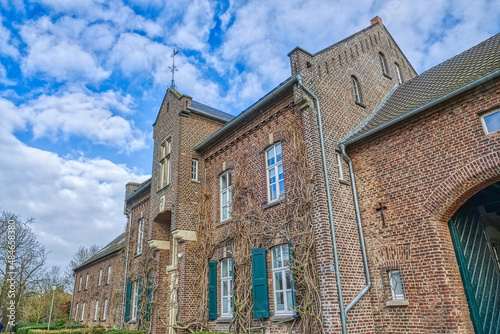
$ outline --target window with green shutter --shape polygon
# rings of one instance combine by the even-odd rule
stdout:
[[[209,316],[209,320],[213,320],[217,319],[217,261],[210,261],[209,264]]]
[[[252,272],[253,294],[253,298],[254,318],[268,318],[269,316],[268,285],[267,282],[267,272],[266,249],[258,248],[252,250]]]
[[[126,299],[125,316],[125,320],[127,323],[130,319],[130,303],[132,286],[132,282],[130,281],[127,282]]]

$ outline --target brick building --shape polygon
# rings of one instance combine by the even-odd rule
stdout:
[[[123,248],[122,317],[113,325],[147,329],[160,333],[199,328],[238,332],[285,333],[291,330],[300,333],[371,333],[498,332],[500,325],[500,183],[500,109],[500,34],[423,73],[418,75],[377,16],[369,27],[315,54],[297,47],[289,53],[292,76],[236,117],[202,104],[172,89],[168,89],[154,125],[154,151],[152,178],[142,184],[129,183],[126,188],[127,231]],[[97,269],[97,260],[85,265]]]

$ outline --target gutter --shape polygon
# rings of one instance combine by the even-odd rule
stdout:
[[[415,115],[423,111],[449,99],[477,86],[495,78],[500,75],[500,68],[484,76],[458,88],[441,96],[414,109],[410,111],[392,119],[387,122],[380,125],[365,132],[351,138],[345,138],[341,141],[341,145],[348,146],[382,130],[399,122]]]
[[[128,266],[128,262],[130,243],[130,232],[132,220],[132,211],[125,206],[125,211],[127,212],[128,220],[127,236],[126,259],[124,273],[123,287],[122,298],[121,312],[120,317],[121,318],[120,325],[120,329],[123,329],[124,325],[124,317],[125,313],[126,297],[127,276]],[[132,195],[128,197],[130,198]]]
[[[262,109],[264,105],[265,105],[278,96],[283,92],[293,87],[296,82],[301,79],[303,74],[299,73],[292,77],[291,77],[281,84],[258,101],[229,122],[214,133],[201,143],[194,148],[195,151],[201,152],[207,149],[211,143],[220,138],[234,129],[239,127],[245,120],[248,117]]]
[[[219,121],[223,123],[226,123],[230,121],[230,119],[228,119],[216,116],[212,114],[210,114],[199,109],[195,108],[191,106],[188,106],[186,109],[189,111],[199,114],[205,117]]]

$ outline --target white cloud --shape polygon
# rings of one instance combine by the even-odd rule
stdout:
[[[20,55],[15,45],[12,44],[12,38],[10,30],[3,26],[2,22],[3,20],[1,15],[0,18],[0,54],[14,58],[16,58]]]

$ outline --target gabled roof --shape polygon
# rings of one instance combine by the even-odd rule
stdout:
[[[201,103],[194,100],[192,100],[190,106],[186,109],[193,109],[196,111],[201,111],[201,112],[214,117],[225,121],[229,121],[235,117],[235,116],[229,114]]]
[[[125,232],[121,234],[108,244],[102,248],[99,252],[83,263],[77,267],[72,270],[75,271],[81,268],[99,260],[107,256],[117,252],[121,250],[125,245],[126,238],[126,234]]]
[[[485,81],[500,75],[500,33],[485,41],[407,81],[392,91],[379,107],[370,117],[341,141],[347,145],[359,140],[388,126],[429,108],[434,105],[463,92]]]

